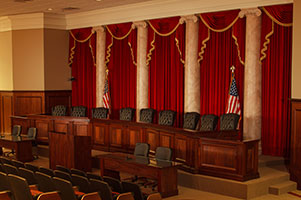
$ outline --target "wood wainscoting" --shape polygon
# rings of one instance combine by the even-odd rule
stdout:
[[[51,107],[55,105],[66,105],[67,107],[71,107],[71,90],[60,90],[56,91],[0,91],[0,134],[7,133],[11,133],[11,121],[10,116],[16,115],[21,116],[32,114],[42,114],[51,112]],[[27,130],[22,130],[22,133],[26,133]]]
[[[291,180],[296,181],[298,185],[297,186],[297,187],[300,191],[301,187],[301,138],[301,100],[297,100],[293,99],[291,102],[292,106],[291,115],[291,129],[290,158],[290,172]]]

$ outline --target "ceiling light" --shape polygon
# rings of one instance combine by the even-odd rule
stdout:
[[[101,0],[94,0],[97,2],[101,2]]]
[[[46,9],[49,11],[50,11],[54,10],[51,8]]]

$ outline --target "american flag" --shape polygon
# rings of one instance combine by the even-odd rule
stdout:
[[[108,75],[106,76],[105,85],[103,99],[103,103],[104,107],[109,109],[110,112],[110,95],[109,90],[108,79]]]
[[[238,93],[236,82],[234,74],[234,72],[232,72],[232,78],[229,93],[228,99],[228,103],[226,113],[234,113],[240,115],[241,113],[239,98]]]

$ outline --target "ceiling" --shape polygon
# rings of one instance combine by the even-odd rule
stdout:
[[[36,13],[45,13],[66,14],[70,14],[82,12],[113,7],[132,4],[137,3],[150,1],[152,0],[0,0],[0,16],[8,16],[21,14]]]

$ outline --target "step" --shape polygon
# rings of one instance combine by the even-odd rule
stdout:
[[[297,183],[292,181],[286,181],[284,182],[272,185],[269,188],[269,192],[270,194],[279,195],[295,190],[296,190],[297,186]]]

